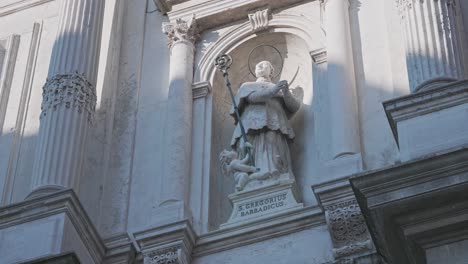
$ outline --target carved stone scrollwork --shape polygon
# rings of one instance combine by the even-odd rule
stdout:
[[[373,245],[366,224],[356,200],[352,200],[331,205],[325,208],[327,213],[327,223],[329,226],[334,247],[333,251],[335,258],[339,258],[356,255],[363,253],[373,251]]]
[[[187,42],[191,43],[192,45],[198,40],[199,36],[195,15],[193,15],[191,19],[187,21],[180,18],[175,21],[176,22],[170,23],[163,23],[162,27],[163,31],[168,37],[168,47],[171,48],[175,43],[180,41]]]
[[[96,103],[96,94],[92,85],[83,75],[77,74],[59,74],[47,81],[43,88],[43,98],[41,108],[41,113],[40,117],[43,118],[50,111],[56,111],[57,109],[64,108],[68,109],[71,108],[75,110],[79,113],[85,112],[88,116],[88,121],[92,123],[95,111]]]
[[[404,12],[408,9],[412,8],[412,6],[413,0],[395,0],[397,4],[398,11],[399,11],[401,16],[404,17]]]
[[[145,256],[144,264],[181,264],[180,259],[181,259],[180,254],[181,256],[181,249],[177,247],[173,247],[169,248],[153,252]]]
[[[258,32],[267,29],[269,24],[269,10],[268,8],[266,9],[257,11],[253,13],[249,13],[248,16],[251,26],[253,32]]]

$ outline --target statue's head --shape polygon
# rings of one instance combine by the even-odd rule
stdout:
[[[234,160],[238,159],[238,154],[236,151],[232,150],[233,151],[224,150],[220,153],[219,158],[219,159],[222,171],[225,176],[229,176],[229,175],[231,172],[229,168],[230,163]]]
[[[262,77],[267,79],[270,80],[273,78],[274,74],[274,69],[272,65],[269,61],[261,61],[256,65],[255,72],[257,78],[258,78]]]

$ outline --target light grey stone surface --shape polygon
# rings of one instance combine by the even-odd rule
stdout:
[[[465,176],[464,146],[467,142],[466,71],[466,31],[468,27],[468,4],[461,0],[316,0],[243,0],[221,1],[189,0],[105,0],[104,10],[86,9],[85,0],[0,0],[0,212],[10,211],[1,221],[10,223],[0,228],[0,262],[28,261],[55,256],[65,249],[75,252],[82,263],[135,263],[171,261],[186,263],[383,263],[379,255],[388,256],[385,247],[401,246],[393,256],[410,256],[412,262],[451,263],[464,258],[466,221],[464,196]],[[273,44],[285,59],[279,79],[291,80],[298,68],[298,74],[291,88],[301,87],[304,92],[301,109],[289,120],[297,138],[289,146],[298,200],[298,207],[244,220],[236,218],[234,224],[220,228],[230,217],[233,209],[229,196],[237,184],[232,177],[223,177],[217,155],[228,148],[234,126],[229,111],[231,104],[222,75],[212,63],[219,54],[230,54],[235,60],[229,72],[234,92],[245,82],[255,81],[248,71],[248,54],[259,44]],[[95,122],[89,125],[87,135],[81,137],[68,119],[61,115],[48,121],[40,120],[43,88],[50,68],[52,73],[86,75],[96,92]],[[79,191],[73,201],[56,207],[34,199],[25,201],[33,183],[65,185]],[[194,14],[197,26],[191,28],[201,36],[192,44],[182,37],[185,27],[169,34],[174,38],[172,50],[167,48],[167,36],[161,29],[164,23],[175,24],[192,19]],[[378,233],[373,224],[385,210],[396,215],[391,226],[383,225],[388,232]],[[92,22],[79,19],[99,11],[103,31],[95,33]],[[460,80],[445,87],[434,81],[438,76]],[[279,60],[262,50],[253,59],[266,58],[276,65]],[[57,208],[73,208],[73,204],[81,204],[75,215]],[[368,225],[376,253],[364,228],[361,214]],[[402,234],[395,241],[383,240],[381,235]],[[72,161],[69,174],[59,158]],[[347,182],[351,177],[356,191],[354,198]],[[53,173],[35,170],[35,162]],[[40,127],[58,128],[39,133]],[[11,211],[20,202],[26,206]],[[364,232],[354,233],[353,225]],[[62,70],[77,68],[79,73]],[[66,135],[81,141],[66,140]],[[432,84],[418,91],[420,85]],[[56,149],[55,157],[47,154]],[[61,53],[53,52],[59,45]]]

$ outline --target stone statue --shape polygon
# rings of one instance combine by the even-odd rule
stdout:
[[[299,110],[301,102],[289,89],[288,82],[283,80],[274,85],[271,80],[274,75],[274,69],[269,61],[262,61],[256,65],[255,72],[257,78],[256,82],[244,82],[239,89],[235,99],[247,137],[247,146],[249,150],[246,154],[242,151],[246,145],[242,137],[241,129],[233,108],[230,113],[235,118],[236,125],[230,146],[237,151],[224,151],[220,154],[220,158],[223,163],[225,174],[233,174],[237,182],[236,191],[256,189],[269,184],[274,184],[284,180],[294,180],[288,143],[295,135],[289,121],[293,114]],[[254,164],[249,164],[249,152],[253,157]],[[238,153],[245,154],[241,159]]]

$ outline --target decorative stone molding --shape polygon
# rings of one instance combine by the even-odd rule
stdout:
[[[329,227],[334,247],[333,251],[335,258],[347,257],[353,255],[358,255],[364,252],[367,252],[373,249],[373,246],[365,222],[358,204],[356,200],[351,200],[349,201],[343,202],[324,207],[326,211],[327,223]]]
[[[342,179],[326,182],[312,187],[317,198],[325,213],[326,219],[333,245],[333,253],[336,263],[347,263],[358,257],[371,254],[375,252],[375,248],[361,211],[351,188],[348,177]]]
[[[192,91],[193,99],[201,98],[204,97],[210,93],[212,89],[211,85],[209,82],[205,81],[206,82],[202,82],[194,83],[192,86]]]
[[[6,5],[1,5],[0,8],[0,17],[6,16],[15,13],[19,12],[26,9],[30,8],[47,3],[52,1],[54,0],[25,0],[21,1],[8,1]]]
[[[144,262],[144,264],[189,264],[191,259],[192,251],[196,240],[196,236],[189,220],[183,220],[177,222],[134,233],[135,240],[139,247],[140,247]]]
[[[404,13],[406,10],[412,8],[412,6],[413,0],[395,0],[398,9],[400,13],[400,16],[401,14],[403,18],[405,14]]]
[[[172,23],[163,23],[162,27],[163,31],[168,37],[168,48],[172,48],[175,43],[180,42],[187,42],[193,45],[199,38],[199,32],[197,28],[197,24],[196,19],[194,13],[191,18],[187,20],[180,18],[176,19],[176,21]]]
[[[257,10],[262,8],[267,3],[270,10],[276,10],[302,2],[304,0],[270,0],[266,1],[238,0],[231,0],[227,1],[216,1],[216,4],[213,4],[213,1],[191,1],[187,2],[181,7],[176,8],[172,11],[168,12],[168,17],[171,22],[179,18],[184,18],[196,13],[197,17],[197,21],[200,31],[203,31],[210,28],[213,28],[233,22],[246,19],[245,14],[250,10]],[[230,15],[225,15],[227,10]],[[249,30],[250,28],[250,22],[249,24]],[[271,25],[271,20],[269,24]]]
[[[326,50],[322,49],[321,49],[319,50],[318,50],[310,52],[310,54],[314,63],[317,64],[319,64],[327,62],[327,54]]]
[[[380,254],[384,256],[388,263],[426,263],[424,249],[451,243],[451,241],[458,241],[465,240],[468,226],[468,204],[466,203],[468,191],[468,144],[450,151],[435,153],[425,158],[393,165],[379,170],[367,172],[355,175],[350,179],[354,191],[376,245]]]
[[[97,230],[91,221],[76,195],[72,189],[68,189],[7,206],[0,207],[0,236],[7,234],[10,236],[16,233],[23,239],[21,243],[21,248],[37,248],[37,239],[39,230],[46,230],[53,229],[56,236],[52,239],[48,239],[44,237],[41,241],[42,248],[57,248],[49,254],[40,253],[42,254],[36,257],[52,257],[58,254],[67,253],[72,251],[75,252],[83,263],[102,263],[106,250],[105,246]],[[33,259],[37,256],[32,256],[33,252],[22,252],[20,257],[28,259]],[[66,238],[68,243],[58,246],[56,241],[61,241]],[[14,256],[2,256],[2,259],[8,263],[16,263],[22,261],[9,261],[4,259],[4,257],[15,257]],[[60,225],[56,223],[70,223]]]
[[[251,25],[252,31],[256,33],[257,32],[262,31],[267,29],[269,25],[269,15],[270,11],[269,8],[268,8],[247,14]]]
[[[160,250],[152,252],[144,256],[144,263],[147,264],[176,264],[185,263],[183,262],[182,261],[182,249],[179,247],[169,247],[171,248],[167,248]]]
[[[198,82],[208,80],[212,82],[216,68],[213,62],[219,54],[225,53],[235,45],[246,42],[250,39],[252,34],[250,22],[246,21],[246,22],[237,27],[233,27],[223,34],[219,38],[214,44],[209,46],[203,56],[195,67],[196,71],[193,79]],[[285,14],[277,15],[273,15],[269,23],[270,27],[275,28],[275,32],[287,33],[294,34],[303,39],[307,46],[309,52],[317,49],[317,37],[309,33],[312,32],[321,31],[320,24],[311,20],[306,17],[295,14],[289,14]],[[235,1],[224,1],[223,4],[233,3]],[[308,31],[303,31],[302,28],[312,28]],[[197,12],[197,22],[200,18]]]
[[[59,74],[47,81],[43,88],[43,98],[41,108],[41,113],[40,117],[43,118],[50,111],[55,111],[61,108],[74,110],[81,114],[82,113],[86,114],[89,122],[92,123],[94,116],[97,97],[92,85],[83,75],[77,74]]]
[[[221,229],[215,232],[211,232],[202,235],[198,238],[196,247],[192,255],[198,257],[213,254],[231,249],[245,246],[249,244],[262,242],[272,238],[286,235],[303,230],[319,226],[323,226],[326,222],[322,210],[317,206],[305,207],[298,210],[279,215],[272,216],[263,220],[233,227],[228,229]]]
[[[420,158],[438,152],[450,149],[468,143],[466,116],[466,112],[468,108],[468,81],[460,81],[452,83],[387,101],[382,103],[395,139],[400,151],[400,157],[402,161]],[[429,131],[427,137],[420,135],[420,131]]]
[[[104,260],[104,264],[125,264],[132,263],[135,258],[136,252],[135,248],[128,234],[127,233],[124,233],[105,239],[104,242],[106,249],[106,254]]]

